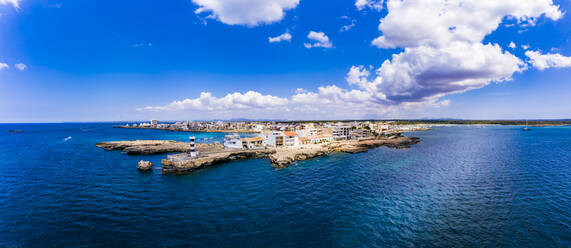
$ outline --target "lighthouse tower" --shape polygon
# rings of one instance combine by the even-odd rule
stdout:
[[[195,146],[195,138],[196,137],[192,136],[188,139],[190,139],[190,156],[192,157],[196,157],[198,155],[198,151],[196,151]]]

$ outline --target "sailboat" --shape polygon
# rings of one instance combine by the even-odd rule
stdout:
[[[526,119],[526,124],[524,128],[521,130],[526,131],[530,131],[531,130],[528,126],[528,122]]]

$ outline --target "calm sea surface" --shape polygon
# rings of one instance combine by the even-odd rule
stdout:
[[[143,130],[114,129],[110,123],[74,124],[0,124],[0,247],[171,247],[178,246],[211,247],[467,247],[494,246],[517,247],[571,247],[571,127],[532,128],[531,132],[523,132],[520,127],[442,127],[431,131],[408,134],[423,138],[421,143],[409,149],[395,150],[382,147],[358,154],[337,154],[296,163],[287,169],[277,170],[271,167],[268,160],[258,159],[228,163],[181,176],[162,175],[158,169],[146,174],[136,170],[137,162],[142,159],[159,164],[163,156],[129,156],[117,151],[105,151],[94,146],[96,142],[118,140],[153,139],[187,140],[189,133]],[[224,134],[196,133],[200,142],[220,141]],[[7,133],[11,129],[25,130],[25,133]]]

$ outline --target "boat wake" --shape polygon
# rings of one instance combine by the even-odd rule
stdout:
[[[63,141],[68,141],[72,139],[72,136],[69,136],[65,138],[64,137]]]

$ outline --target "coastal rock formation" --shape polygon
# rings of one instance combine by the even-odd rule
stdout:
[[[273,149],[265,149],[261,150],[247,150],[225,151],[206,154],[195,158],[191,158],[186,154],[179,154],[170,156],[166,159],[162,159],[161,164],[163,173],[183,173],[210,166],[216,164],[236,160],[242,160],[254,158],[264,158],[276,151]]]
[[[410,148],[410,146],[416,144],[420,142],[420,139],[416,137],[410,137],[403,136],[394,138],[386,139],[371,139],[356,141],[353,142],[349,141],[343,143],[339,143],[336,145],[332,145],[331,149],[342,152],[353,153],[365,152],[369,149],[381,146],[385,146],[391,148],[399,149],[406,148]]]
[[[300,160],[304,160],[316,157],[325,155],[329,153],[327,146],[317,145],[313,145],[300,148],[285,148],[277,149],[275,153],[269,155],[270,160],[272,165],[277,168],[284,168],[288,166],[294,162]]]
[[[177,141],[161,140],[137,140],[135,141],[127,141],[105,142],[101,142],[96,144],[97,147],[103,148],[107,150],[121,150],[126,153],[132,155],[136,155],[140,154],[145,155],[158,154],[171,153],[184,152],[188,152],[190,149],[189,143],[181,142]],[[196,147],[198,151],[205,152],[216,149],[221,149],[221,145],[213,144],[197,143]]]
[[[142,171],[148,171],[152,170],[152,168],[154,164],[153,163],[149,161],[144,161],[142,160],[138,162],[138,166],[137,168]]]
[[[128,154],[151,154],[181,152],[181,154],[171,155],[161,161],[163,173],[186,173],[198,169],[229,161],[240,160],[255,158],[269,158],[272,165],[277,168],[284,168],[299,160],[304,160],[337,152],[357,153],[369,151],[368,149],[381,146],[386,146],[392,148],[407,148],[420,142],[420,138],[401,136],[394,136],[390,138],[386,137],[358,140],[338,141],[321,144],[310,144],[297,147],[284,147],[252,150],[244,149],[224,149],[222,145],[218,144],[206,144],[200,143],[196,145],[200,153],[197,157],[192,157],[187,153],[189,150],[189,144],[185,142],[157,140],[149,140],[106,142],[97,143],[96,145],[107,150],[121,150]],[[151,168],[150,162],[140,161],[138,167],[142,170],[147,170]]]
[[[346,145],[339,147],[338,151],[349,153],[359,153],[368,151],[368,149],[370,149],[365,146],[349,145]]]

